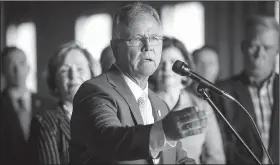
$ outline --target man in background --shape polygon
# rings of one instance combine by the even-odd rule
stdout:
[[[27,143],[29,137],[29,133],[30,123],[33,115],[38,111],[52,105],[52,100],[42,97],[36,94],[32,94],[26,87],[26,83],[25,83],[29,70],[29,68],[26,57],[23,51],[18,48],[14,47],[6,47],[1,54],[2,68],[2,73],[6,81],[6,86],[1,94],[0,107],[0,136],[1,134],[0,143],[0,164],[21,164],[25,162],[25,158]]]
[[[228,93],[239,101],[248,111],[253,118],[260,131],[261,136],[265,147],[268,151],[274,163],[275,164],[279,164],[279,75],[275,71],[275,58],[279,51],[279,26],[274,17],[264,16],[253,16],[247,19],[244,39],[241,44],[241,49],[244,56],[245,66],[244,70],[241,74],[224,81],[217,83],[217,86]],[[257,157],[263,164],[270,164],[269,160],[265,153],[257,136],[258,136],[247,114],[236,104],[212,93],[213,100],[227,119]],[[257,163],[251,155],[232,133],[222,120],[220,124],[223,132],[227,163],[234,164],[255,164]]]

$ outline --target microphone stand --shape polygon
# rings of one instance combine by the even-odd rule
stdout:
[[[204,87],[200,85],[197,88],[198,93],[200,93],[200,94],[210,105],[220,116],[223,120],[229,127],[230,129],[241,143],[245,146],[246,150],[251,154],[257,163],[261,165],[261,163],[255,155],[250,149],[247,145],[239,135],[234,129],[231,125],[223,115],[218,108],[213,102],[210,98],[208,94],[206,92]]]

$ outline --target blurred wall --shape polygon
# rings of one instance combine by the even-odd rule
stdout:
[[[2,51],[2,45],[5,45],[5,31],[8,25],[12,23],[19,23],[25,21],[34,21],[36,25],[37,41],[37,61],[38,93],[48,94],[48,90],[43,75],[46,66],[46,62],[60,44],[67,41],[74,39],[75,31],[74,27],[76,19],[82,15],[92,14],[104,12],[108,13],[112,15],[122,6],[130,2],[104,1],[89,1],[77,2],[73,1],[65,2],[62,1],[58,2],[53,1],[45,2],[40,1],[28,2],[24,2],[20,1],[16,2],[1,1],[1,49]],[[229,2],[231,1],[217,2],[211,2],[207,1],[203,3],[205,7],[205,42],[217,48],[219,55],[220,53],[221,74],[220,78],[222,79],[228,77],[241,71],[243,67],[243,61],[239,46],[243,33],[242,25],[244,24],[244,18],[250,14],[261,13],[272,15],[274,14],[274,1],[249,1],[245,2],[239,1]],[[180,3],[180,1],[174,2],[176,1],[159,1],[149,2],[144,2],[150,4],[157,9],[159,13],[162,6],[166,4],[173,4]]]

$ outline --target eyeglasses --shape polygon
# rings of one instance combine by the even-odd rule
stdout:
[[[121,42],[125,42],[129,45],[127,46],[143,46],[147,41],[149,44],[150,45],[157,45],[161,43],[163,39],[163,36],[153,36],[149,37],[132,37],[128,39],[114,39],[116,40],[123,41]]]

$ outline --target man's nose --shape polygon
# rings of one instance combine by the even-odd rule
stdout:
[[[146,51],[150,51],[151,49],[151,44],[149,38],[146,38],[142,40],[143,46],[141,50],[142,52]]]
[[[258,58],[264,55],[265,55],[266,52],[264,47],[262,46],[258,46],[256,51],[254,55],[255,55],[255,58]]]

